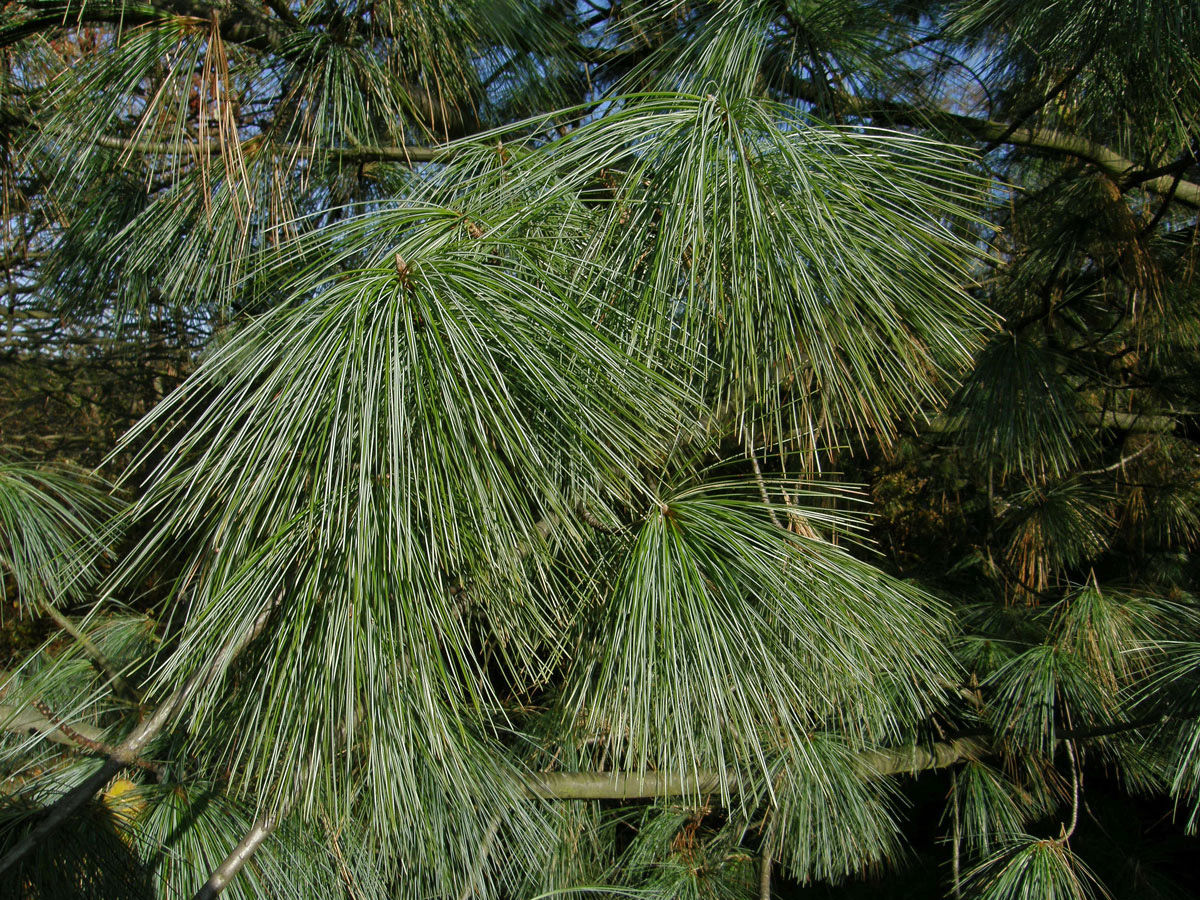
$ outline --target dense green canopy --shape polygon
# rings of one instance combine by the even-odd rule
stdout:
[[[992,899],[1180,896],[1200,814],[1200,565],[1200,292],[1195,281],[1200,180],[1200,6],[1196,0],[1046,3],[1023,0],[648,0],[10,0],[0,3],[0,572],[6,592],[0,668],[0,896],[534,899],[559,894],[715,898],[876,894]]]

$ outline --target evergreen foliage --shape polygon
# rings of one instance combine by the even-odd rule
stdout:
[[[0,574],[6,591],[0,667],[0,895],[19,897],[254,897],[437,898],[852,896],[859,890],[986,900],[1181,896],[1200,818],[1200,295],[1195,280],[1200,179],[1200,2],[963,0],[450,0],[9,0],[0,3]]]

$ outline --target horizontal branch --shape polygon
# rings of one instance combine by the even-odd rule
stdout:
[[[722,780],[719,772],[703,771],[684,775],[659,772],[634,773],[624,772],[562,772],[530,773],[524,788],[530,795],[549,800],[640,799],[713,793],[720,789]],[[907,774],[946,767],[966,758],[986,754],[988,745],[976,738],[963,738],[929,745],[864,751],[859,758],[864,774],[880,776]],[[78,746],[77,742],[57,727],[55,723],[31,707],[21,708],[0,704],[0,726],[13,733],[40,734],[46,739],[70,746]],[[101,742],[103,731],[79,722],[70,728],[90,741]],[[734,773],[727,772],[724,780],[730,791],[737,790],[738,779]]]
[[[525,786],[528,793],[541,799],[560,800],[643,799],[649,798],[706,794],[718,791],[721,780],[720,773],[708,771],[686,775],[652,772],[641,774],[622,772],[564,772],[534,773],[529,776]],[[733,773],[727,773],[726,782],[731,790],[736,790],[737,780]]]
[[[1177,419],[1168,415],[1147,414],[1106,410],[1090,410],[1083,413],[1081,417],[1083,423],[1090,427],[1111,429],[1132,433],[1156,433],[1163,434],[1173,432]],[[920,426],[919,430],[931,434],[951,434],[960,430],[964,424],[963,416],[942,415],[934,418]]]
[[[397,145],[379,146],[330,147],[285,143],[266,143],[262,137],[253,137],[241,143],[243,149],[262,146],[267,147],[282,155],[306,158],[323,156],[354,163],[379,162],[393,162],[407,164],[436,161],[448,157],[450,150],[438,147]],[[204,158],[222,155],[222,143],[218,140],[201,141],[187,140],[172,141],[132,140],[112,136],[100,135],[93,139],[97,146],[129,154],[165,155]]]
[[[976,138],[1063,154],[1094,165],[1124,188],[1138,187],[1192,208],[1200,209],[1200,185],[1171,175],[1145,176],[1145,170],[1129,159],[1099,143],[1053,129],[1023,127],[1012,129],[1006,123],[936,110],[890,104],[874,104],[852,98],[855,114],[867,116],[882,112],[889,120],[899,124],[928,126],[940,123],[964,130]],[[387,162],[406,164],[441,161],[453,155],[451,148],[421,146],[387,145],[348,147],[325,147],[295,144],[273,145],[283,154],[309,158],[323,156],[354,163]],[[97,136],[94,141],[98,146],[130,153],[200,157],[221,154],[221,142],[128,140],[110,136]],[[250,138],[245,145],[262,139]]]
[[[1139,187],[1193,208],[1200,208],[1200,184],[1175,178],[1178,173],[1172,168],[1159,167],[1147,170],[1107,146],[1083,137],[1049,128],[1014,127],[1009,123],[894,101],[859,97],[843,91],[832,91],[833,99],[842,112],[855,116],[918,128],[940,128],[963,131],[980,140],[1031,148],[1069,156],[1094,165],[1124,188]],[[813,103],[828,102],[832,90],[803,79],[792,79],[787,88],[801,99]]]
[[[1190,207],[1200,209],[1200,184],[1179,179],[1181,161],[1145,169],[1107,146],[1081,136],[1049,128],[1029,127],[903,103],[865,98],[796,77],[787,86],[787,91],[799,99],[817,103],[833,102],[842,112],[918,127],[949,127],[962,130],[981,140],[1068,155],[1094,165],[1124,188],[1139,187]],[[6,29],[6,43],[45,28],[61,27],[64,22],[107,21],[127,27],[132,23],[176,15],[205,22],[216,15],[224,39],[266,52],[279,53],[286,49],[289,37],[307,28],[292,16],[284,14],[287,4],[272,4],[276,17],[247,0],[145,0],[138,4],[88,5],[77,11],[64,2],[62,9],[72,11],[69,20],[42,10],[29,22]],[[407,148],[399,145],[339,149],[293,146],[290,151],[305,156],[324,154],[353,161],[422,162],[439,158],[437,148]],[[166,154],[211,152],[211,148],[198,142],[124,141],[120,138],[98,137],[96,143],[125,151]]]
[[[1012,127],[1005,122],[920,107],[908,107],[901,103],[864,101],[846,96],[853,101],[854,113],[861,115],[882,114],[897,124],[928,127],[938,125],[960,128],[975,138],[1061,154],[1091,164],[1117,183],[1124,190],[1129,187],[1138,187],[1195,209],[1200,209],[1200,185],[1168,175],[1145,176],[1145,171],[1135,162],[1102,144],[1054,128]]]
[[[719,790],[723,781],[730,791],[738,790],[738,779],[734,772],[726,772],[724,778],[717,771],[702,771],[682,775],[662,772],[631,773],[625,772],[569,772],[533,773],[527,777],[526,789],[531,795],[549,800],[626,800],[710,794]],[[865,751],[858,757],[863,773],[870,776],[891,776],[945,768],[962,760],[988,754],[987,743],[975,738],[962,738],[930,745]]]
[[[1071,156],[1094,165],[1123,186],[1135,186],[1172,199],[1192,208],[1200,208],[1200,184],[1178,179],[1171,175],[1161,175],[1142,178],[1143,170],[1138,165],[1102,144],[1056,130],[1022,127],[1009,132],[1006,124],[992,120],[982,120],[945,113],[960,125],[980,138],[992,140],[1002,139],[1002,143],[1045,150]]]
[[[720,773],[709,771],[683,776],[660,773],[536,773],[528,777],[525,787],[531,796],[547,800],[625,800],[699,795],[717,792],[723,781],[730,791],[737,791],[737,777],[728,771],[723,780]],[[960,760],[981,755],[987,747],[976,739],[965,738],[924,747],[867,751],[859,757],[865,775],[905,774],[949,766]],[[261,816],[195,895],[192,900],[214,900],[274,831],[290,804],[285,804],[281,810]],[[494,818],[480,851],[481,860],[487,855],[498,828],[499,818]]]

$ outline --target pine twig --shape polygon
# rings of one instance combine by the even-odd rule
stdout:
[[[115,775],[125,767],[137,764],[146,748],[200,689],[207,685],[232,658],[236,656],[262,632],[272,611],[281,599],[281,594],[256,620],[248,632],[219,653],[202,669],[194,674],[151,713],[122,743],[111,748],[100,768],[91,776],[63,795],[50,806],[42,820],[0,859],[0,875],[23,859],[43,840],[74,815]]]
[[[772,890],[772,879],[773,857],[771,845],[775,830],[775,821],[773,817],[768,817],[761,843],[761,856],[759,878],[759,900],[771,900]]]
[[[139,695],[121,674],[117,668],[97,646],[65,616],[50,603],[43,599],[38,602],[42,611],[79,644],[100,670],[109,677],[115,690],[125,698],[135,704],[140,703]]]
[[[280,821],[287,811],[287,806],[277,812],[265,814],[256,820],[247,834],[212,873],[209,878],[194,896],[192,900],[212,900],[217,897],[276,829]]]

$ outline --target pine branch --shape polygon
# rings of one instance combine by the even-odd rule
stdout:
[[[195,693],[207,685],[236,656],[258,636],[264,628],[275,603],[263,612],[246,634],[232,641],[202,669],[194,674],[162,703],[120,744],[106,749],[107,754],[101,767],[92,775],[53,803],[36,826],[0,859],[0,875],[19,862],[43,840],[69,819],[115,775],[124,768],[139,764],[148,746],[185,706]]]
[[[568,800],[645,799],[674,796],[694,796],[718,792],[723,780],[731,792],[740,787],[736,775],[728,771],[724,777],[717,771],[701,771],[684,775],[662,772],[633,773],[625,772],[570,772],[532,773],[527,779],[526,790],[535,797],[551,800]],[[924,746],[864,751],[858,759],[862,770],[868,776],[889,776],[945,768],[962,760],[989,754],[988,744],[980,738],[960,738]]]
[[[94,745],[102,742],[104,735],[103,730],[83,723],[76,723],[64,729],[63,723],[51,719],[38,710],[35,705],[17,706],[12,704],[0,703],[0,728],[12,734],[23,735],[38,735],[47,740],[69,747],[80,747],[80,743],[72,734],[80,736]]]
[[[274,814],[267,814],[256,820],[248,833],[213,872],[205,883],[194,896],[192,900],[212,900],[219,895],[274,831],[285,811]]]
[[[1108,147],[1084,137],[1049,128],[1013,127],[1010,123],[893,101],[864,98],[842,92],[837,99],[844,113],[872,119],[883,119],[892,124],[926,128],[933,127],[964,131],[977,139],[1015,146],[1021,146],[1069,156],[1094,165],[1125,189],[1135,186],[1163,196],[1171,195],[1173,200],[1192,208],[1200,209],[1200,184],[1178,180],[1175,168],[1145,169]],[[787,87],[801,100],[814,103],[820,102],[819,87],[809,81],[795,78]]]
[[[175,716],[202,679],[199,673],[173,694],[121,744],[113,747],[98,770],[51,805],[44,816],[32,830],[0,859],[0,875],[19,862],[43,840],[78,812],[114,775],[127,766],[136,764],[147,746]]]
[[[266,145],[280,154],[303,158],[325,156],[352,163],[387,162],[410,164],[443,160],[452,155],[452,151],[438,147],[395,145],[381,146],[329,147],[284,143]],[[130,140],[108,135],[101,135],[94,138],[96,146],[128,154],[167,155],[201,158],[222,153],[221,142],[215,139],[207,141],[174,141]],[[243,142],[243,148],[264,143],[256,137]]]
[[[720,789],[721,774],[713,771],[701,771],[685,776],[670,773],[586,772],[556,772],[530,773],[524,789],[532,796],[545,800],[640,799],[713,793]],[[965,759],[989,753],[987,742],[980,738],[968,737],[923,746],[865,751],[859,758],[864,772],[876,776],[907,774],[947,767]],[[47,718],[30,710],[18,710],[11,706],[0,706],[5,729],[17,733],[41,732],[47,739],[70,745],[77,744]],[[104,736],[100,730],[80,723],[73,728],[91,740],[98,741]],[[734,773],[726,773],[726,782],[733,791],[739,786]],[[127,764],[135,764],[136,757],[130,757],[126,749]]]
[[[1090,427],[1106,428],[1133,433],[1169,433],[1175,429],[1176,420],[1173,416],[1157,414],[1128,413],[1111,410],[1090,410],[1083,413],[1082,421]],[[940,415],[921,425],[919,430],[932,434],[949,434],[959,431],[963,426],[963,416]]]
[[[1166,205],[1175,202],[1200,210],[1200,184],[1181,179],[1181,161],[1158,167],[1144,168],[1106,146],[1078,135],[1048,128],[1014,127],[1009,123],[891,101],[866,99],[842,92],[836,100],[847,114],[912,127],[936,127],[964,131],[980,140],[1047,151],[1072,157],[1093,165],[1116,182],[1122,191],[1138,188],[1166,197]],[[335,147],[282,143],[273,146],[281,153],[303,158],[325,156],[352,163],[383,162],[409,164],[447,160],[454,155],[454,147],[387,145]],[[132,140],[110,135],[99,135],[94,138],[95,145],[125,153],[203,157],[221,153],[221,142]],[[788,86],[801,99],[815,103],[816,87],[805,81],[797,80]],[[262,141],[261,136],[245,140],[244,145]]]
[[[852,104],[855,115],[874,117],[883,112],[891,123],[915,126],[943,125],[958,128],[984,140],[1001,140],[1004,144],[1040,149],[1073,157],[1094,165],[1126,189],[1138,187],[1195,209],[1200,209],[1200,184],[1181,180],[1178,173],[1156,175],[1107,147],[1079,136],[1052,129],[1022,127],[1013,129],[1006,123],[936,110],[892,103],[873,102],[845,95],[845,101]],[[454,154],[452,149],[421,146],[383,145],[340,148],[293,144],[279,144],[279,151],[301,157],[328,156],[349,162],[391,162],[407,164],[446,160]],[[197,156],[220,153],[219,142],[127,140],[104,135],[94,138],[98,146],[130,153]]]
[[[95,754],[110,756],[116,753],[116,748],[96,737],[98,730],[94,728],[83,726],[88,733],[86,735],[77,728],[64,721],[44,702],[35,700],[31,704],[46,720],[54,725],[60,733],[70,739],[78,747]],[[144,759],[139,758],[129,761],[131,765],[159,774],[161,769],[155,764]]]
[[[50,603],[41,599],[39,606],[60,628],[76,640],[100,671],[108,676],[116,692],[132,703],[140,703],[140,698],[138,694],[122,675],[118,669],[97,646],[66,617]]]
[[[962,130],[993,145],[1004,144],[1064,154],[1091,163],[1126,189],[1136,186],[1200,210],[1200,184],[1179,179],[1178,163],[1144,168],[1106,146],[1084,137],[1052,129],[1022,126],[1020,117],[1009,123],[904,103],[863,98],[810,80],[795,78],[786,87],[797,98],[814,103],[834,102],[844,114],[886,119],[893,123],[919,127],[946,127]],[[153,0],[141,3],[90,4],[71,13],[70,21],[126,25],[172,15],[207,20],[219,8],[222,39],[266,52],[280,52],[292,31],[302,26],[299,22],[273,17],[243,0],[221,5],[200,0]],[[325,153],[359,161],[426,162],[413,155],[413,148],[382,146],[351,149],[293,148],[302,155]],[[62,27],[62,15],[47,15],[43,9],[32,21],[5,30],[0,47],[37,31]],[[181,153],[180,145],[137,141],[123,143],[119,149],[151,153]],[[96,142],[104,147],[121,139],[100,136]],[[187,152],[204,152],[201,144],[189,144]]]

